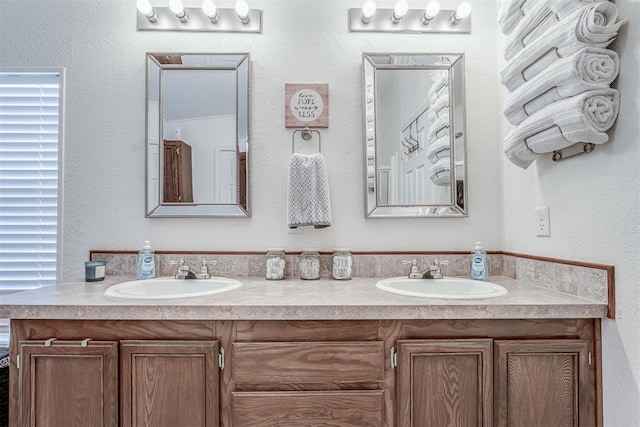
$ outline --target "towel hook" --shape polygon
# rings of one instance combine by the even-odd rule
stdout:
[[[292,136],[292,153],[295,153],[295,137],[296,133],[301,133],[302,140],[308,141],[313,137],[313,133],[316,133],[318,136],[318,152],[321,152],[321,135],[319,131],[314,129],[310,129],[307,125],[302,129],[298,129],[293,131]]]

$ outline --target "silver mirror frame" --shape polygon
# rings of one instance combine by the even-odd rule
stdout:
[[[439,217],[468,217],[468,197],[466,101],[464,53],[364,53],[362,71],[364,179],[365,199],[365,218]],[[414,69],[435,70],[446,70],[449,74],[450,111],[455,113],[450,115],[451,159],[452,182],[457,184],[451,186],[450,204],[398,205],[386,205],[378,203],[380,183],[385,171],[379,169],[378,160],[378,122],[377,113],[379,100],[376,96],[376,70],[401,70]],[[377,63],[375,59],[382,60],[386,58],[392,63],[394,58],[415,57],[439,58],[446,57],[450,59],[450,64],[438,65],[403,65]],[[373,181],[367,172],[372,165],[374,169]],[[368,148],[373,148],[373,160],[367,152]],[[366,118],[373,116],[373,124]]]
[[[146,89],[145,106],[145,217],[157,218],[162,217],[250,217],[250,119],[249,115],[250,107],[250,53],[147,53],[145,67],[145,85]],[[246,151],[245,198],[246,202],[244,206],[238,203],[234,204],[186,203],[162,203],[162,181],[159,176],[151,177],[151,164],[157,162],[156,168],[160,170],[162,156],[157,153],[153,153],[150,148],[155,142],[159,148],[162,144],[163,127],[162,122],[162,80],[161,75],[163,69],[194,69],[236,71],[236,152],[238,152],[240,135],[246,135]],[[222,66],[161,64],[154,58],[162,56],[177,56],[188,56],[237,57],[236,63]],[[151,112],[149,99],[153,96],[158,96],[158,108]],[[240,173],[238,169],[236,176],[238,183],[236,201],[240,200]],[[154,70],[157,70],[157,88],[152,85],[153,79],[149,77]]]

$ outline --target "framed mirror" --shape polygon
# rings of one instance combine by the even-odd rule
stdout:
[[[364,139],[366,206],[365,215],[372,218],[397,217],[467,217],[466,140],[464,54],[395,53],[391,54],[365,53],[363,57]]]
[[[146,59],[146,206],[145,213],[147,217],[250,217],[249,189],[249,54],[196,54],[174,53],[166,54],[148,53]]]

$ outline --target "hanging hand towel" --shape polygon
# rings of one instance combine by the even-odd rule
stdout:
[[[320,152],[309,155],[294,153],[291,160],[288,183],[287,202],[287,220],[289,228],[296,228],[300,226],[313,226],[317,228],[323,228],[331,225],[331,215],[329,191],[328,177],[324,160]]]
[[[513,57],[501,73],[501,82],[509,91],[513,91],[531,79],[544,70],[557,60],[571,55],[586,46],[606,48],[614,39],[620,26],[626,22],[626,20],[615,23],[617,19],[617,8],[612,2],[600,2],[586,5],[555,24],[544,36],[540,37]]]
[[[510,94],[505,103],[504,115],[512,125],[516,125],[545,106],[559,100],[568,98],[589,90],[608,88],[619,73],[619,57],[616,52],[608,49],[585,47],[573,55],[556,61],[548,68]]]
[[[519,124],[506,138],[504,146],[504,151],[508,158],[516,165],[525,169],[537,158],[538,154],[548,153],[565,148],[576,143],[588,143],[601,144],[608,141],[608,136],[605,132],[611,127],[617,118],[619,107],[619,92],[614,89],[588,91],[570,98],[555,102],[543,108]]]

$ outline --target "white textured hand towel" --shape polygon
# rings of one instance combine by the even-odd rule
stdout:
[[[451,145],[450,136],[447,128],[447,133],[428,146],[426,153],[428,159],[433,165],[439,160],[445,157],[450,157],[450,149]]]
[[[614,39],[620,26],[626,22],[626,20],[615,23],[617,19],[617,8],[612,2],[600,2],[586,5],[569,15],[551,27],[544,37],[540,37],[513,57],[501,73],[501,79],[503,84],[509,91],[513,91],[537,75],[558,59],[569,56],[586,46],[606,48]]]
[[[591,90],[567,99],[555,102],[543,108],[519,124],[506,138],[504,146],[504,151],[508,158],[516,165],[525,169],[537,158],[538,154],[548,153],[565,148],[576,143],[588,143],[601,144],[608,141],[608,136],[605,132],[612,126],[617,117],[619,109],[619,94],[617,90],[611,88],[600,90]]]
[[[451,157],[444,157],[436,162],[429,170],[429,176],[432,182],[437,185],[442,186],[449,185],[451,182]]]
[[[287,220],[289,228],[296,228],[300,226],[315,226],[315,228],[323,228],[331,225],[331,215],[328,176],[324,160],[320,152],[308,155],[294,153],[291,160],[288,183],[287,202]]]
[[[576,10],[588,3],[593,3],[599,0],[564,0],[560,1],[537,1],[518,23],[511,33],[508,35],[505,50],[505,57],[508,61],[516,54],[526,46],[530,44],[536,39],[544,35],[550,27]]]
[[[569,57],[557,60],[549,67],[511,93],[506,100],[504,114],[510,123],[515,126],[537,111],[553,102],[571,97],[588,90],[605,89],[614,81],[619,72],[619,57],[616,52],[608,49],[585,47]]]

